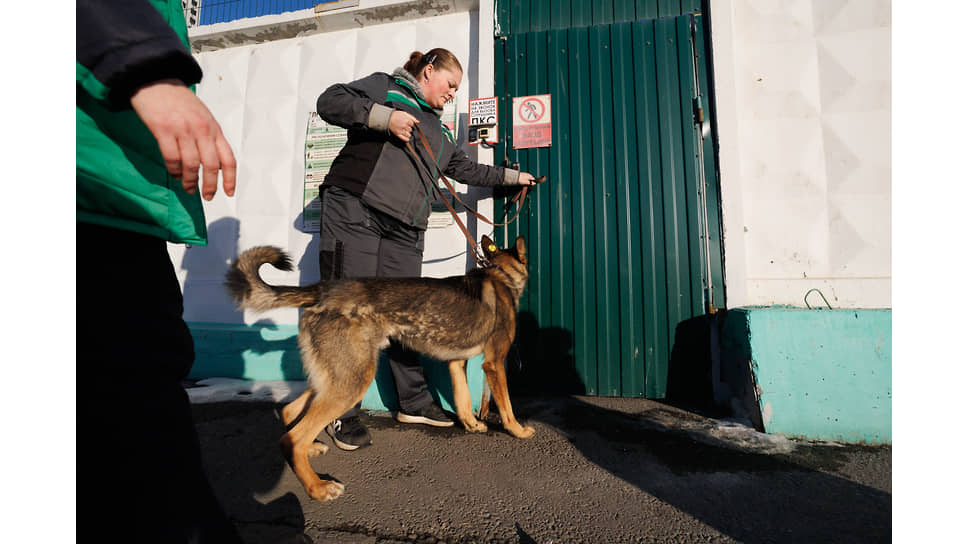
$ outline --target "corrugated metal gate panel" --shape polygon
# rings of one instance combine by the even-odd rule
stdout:
[[[706,275],[700,208],[697,133],[693,120],[694,77],[689,16],[665,19],[511,34],[496,42],[497,90],[505,86],[504,61],[507,57],[507,96],[552,94],[553,146],[543,149],[507,150],[510,160],[521,162],[523,170],[548,176],[551,182],[538,188],[520,220],[497,234],[506,242],[521,233],[528,239],[531,279],[520,308],[544,329],[561,329],[572,334],[575,368],[589,395],[664,398],[668,364],[677,323],[705,312],[703,287]],[[719,240],[718,198],[711,193],[707,212],[712,219],[712,239]],[[704,145],[708,185],[715,186],[715,171],[709,138]],[[546,346],[536,352],[562,353],[562,346]],[[507,100],[502,100],[502,119],[511,119]],[[717,251],[713,276],[722,275]],[[701,85],[708,88],[701,70]]]
[[[537,0],[530,1],[496,0],[496,12],[498,35],[503,35],[597,25],[700,13],[701,9],[701,0]]]

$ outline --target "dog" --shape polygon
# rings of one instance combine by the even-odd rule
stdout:
[[[488,266],[470,270],[466,275],[443,278],[369,278],[330,280],[306,286],[270,286],[260,277],[259,268],[267,262],[279,270],[292,271],[292,259],[279,248],[268,246],[254,247],[242,253],[226,273],[226,287],[239,309],[262,311],[283,307],[303,308],[299,323],[298,342],[308,386],[304,393],[281,409],[281,417],[288,430],[279,441],[282,453],[309,495],[320,501],[334,500],[345,492],[343,483],[321,480],[308,460],[327,452],[328,447],[315,440],[325,426],[362,400],[375,375],[379,353],[393,339],[414,350],[449,364],[457,415],[467,432],[485,432],[488,427],[473,415],[466,373],[466,359],[484,353],[483,370],[506,431],[517,438],[532,438],[535,428],[521,425],[514,417],[508,393],[504,361],[515,336],[517,308],[528,278],[525,238],[519,235],[513,248],[500,250],[488,236],[482,236],[481,244]]]

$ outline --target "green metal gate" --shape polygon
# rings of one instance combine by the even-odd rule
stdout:
[[[719,193],[711,138],[703,133],[709,85],[701,14],[620,22],[619,4],[631,6],[629,20],[644,12],[639,3],[655,7],[647,15],[662,15],[658,9],[670,2],[574,2],[572,9],[554,9],[555,2],[532,2],[530,12],[522,2],[498,2],[495,45],[496,89],[501,99],[502,138],[494,156],[520,163],[523,170],[550,178],[530,198],[529,207],[513,225],[495,232],[504,244],[523,233],[528,241],[531,278],[521,304],[518,350],[508,361],[512,381],[563,384],[562,392],[607,396],[663,398],[677,324],[724,305]],[[553,131],[551,148],[514,150],[510,127],[510,97],[551,93]],[[698,11],[699,2],[675,2],[675,9]],[[504,198],[496,201],[497,217],[503,213]],[[602,15],[605,3],[611,18]]]

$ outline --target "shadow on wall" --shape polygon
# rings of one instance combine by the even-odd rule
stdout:
[[[514,393],[528,395],[584,395],[588,389],[577,369],[573,351],[574,339],[571,331],[557,327],[540,327],[532,312],[519,312],[516,339],[507,358],[509,387]],[[713,377],[719,378],[720,372],[717,355],[719,351],[719,331],[724,320],[720,317],[703,315],[686,320],[677,325],[672,352],[670,356],[665,403],[714,417],[729,415],[729,397],[721,398],[723,392],[714,388]]]
[[[239,332],[239,341],[232,343],[237,347],[234,351],[237,364],[241,366],[237,375],[252,379],[289,380],[300,381],[306,379],[297,340],[298,324],[280,326],[270,319],[263,319],[246,326],[244,330]],[[309,207],[307,206],[296,218],[293,224],[294,229],[313,235],[294,264],[298,271],[298,285],[310,285],[320,280],[318,259],[319,234],[303,226],[303,218]],[[291,256],[299,252],[294,247]],[[237,311],[241,322],[242,313]],[[299,310],[300,317],[303,310]]]
[[[753,395],[755,378],[745,359],[734,357],[737,348],[748,351],[749,346],[732,346],[731,339],[735,337],[727,329],[730,325],[727,311],[722,310],[714,314],[701,315],[682,321],[676,326],[674,343],[669,362],[666,395],[662,402],[686,410],[714,418],[734,418],[747,421],[751,426],[761,432],[765,429],[757,402]]]
[[[306,206],[300,214],[295,219],[293,226],[296,230],[311,235],[311,239],[303,251],[301,256],[296,264],[299,272],[299,285],[309,285],[320,281],[319,260],[319,230],[318,226],[314,228],[305,226],[304,219],[311,206]]]
[[[518,316],[516,336],[507,358],[508,389],[511,394],[540,395],[583,395],[586,389],[576,369],[573,351],[574,343],[571,331],[557,327],[539,327],[536,317],[530,312],[520,312]]]
[[[730,415],[724,406],[729,400],[717,398],[714,383],[719,381],[719,334],[726,312],[720,312],[716,314],[698,316],[682,321],[676,326],[673,346],[669,362],[665,402],[678,407],[716,417],[722,417]]]
[[[224,287],[224,277],[230,265],[238,255],[239,220],[234,218],[221,218],[208,225],[209,244],[205,246],[190,246],[186,248],[181,263],[181,268],[186,271],[183,293],[185,304],[184,317],[187,322],[221,323],[243,323],[243,314],[235,309],[235,304]]]
[[[188,272],[185,283],[186,319],[189,323],[195,343],[196,361],[189,376],[193,379],[224,377],[260,380],[305,380],[296,338],[297,324],[280,325],[269,319],[263,319],[251,324],[244,324],[244,313],[236,309],[224,286],[225,273],[240,251],[247,248],[239,248],[239,221],[234,218],[222,218],[209,225],[210,245],[193,247],[186,251],[181,267]],[[300,285],[318,282],[318,234],[307,245],[298,263]],[[302,215],[297,218],[296,227],[302,226]]]
[[[282,329],[271,320],[261,320],[248,326],[252,330],[253,334],[247,336],[244,346],[243,359],[254,358],[265,358],[260,362],[274,371],[277,367],[281,380],[305,380],[300,353],[294,327]]]
[[[540,327],[532,312],[519,312],[518,317],[517,335],[507,359],[509,389],[515,393],[529,395],[585,395],[587,388],[577,369],[573,351],[574,340],[572,331],[558,327]],[[711,353],[718,353],[718,333],[714,329],[721,322],[714,316],[700,316],[680,322],[676,327],[675,338],[669,364],[665,402],[678,407],[716,417],[724,416],[724,408],[715,398],[712,379],[714,368]]]

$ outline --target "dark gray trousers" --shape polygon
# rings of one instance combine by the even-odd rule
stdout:
[[[420,277],[424,245],[424,232],[365,205],[358,197],[338,187],[329,187],[321,191],[320,252],[319,256],[321,279],[368,277]],[[426,378],[417,353],[392,340],[390,345],[385,351],[395,383],[401,409],[408,412],[418,411],[434,401],[427,388]],[[344,418],[358,415],[360,407],[359,403],[344,414]]]

